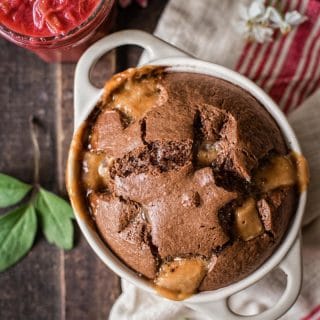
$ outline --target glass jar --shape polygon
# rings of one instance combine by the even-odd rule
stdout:
[[[8,29],[0,20],[0,33],[3,37],[12,42],[35,53],[46,62],[75,62],[79,59],[81,55],[92,43],[101,38],[109,32],[113,24],[115,16],[115,11],[114,0],[99,0],[91,15],[80,24],[64,34],[55,36],[42,37],[30,36]]]

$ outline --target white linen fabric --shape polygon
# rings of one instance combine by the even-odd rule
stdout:
[[[233,69],[245,44],[243,40],[236,30],[239,3],[247,5],[250,1],[244,0],[239,1],[229,0],[203,0],[195,1],[171,0],[164,11],[155,32],[157,36],[192,54],[196,57],[217,63]],[[302,232],[303,236],[303,259],[304,279],[301,293],[296,303],[281,319],[285,320],[306,319],[320,319],[320,317],[305,317],[320,304],[320,183],[320,90],[318,90],[289,115],[289,120],[301,144],[304,154],[310,165],[311,180]],[[114,305],[110,314],[109,320],[158,320],[207,319],[206,317],[187,308],[180,302],[170,301],[143,291],[122,280],[122,293]],[[231,302],[233,309],[243,314],[251,314],[260,312],[273,305],[281,295],[285,285],[285,277],[278,269],[273,272],[251,287],[235,295]]]

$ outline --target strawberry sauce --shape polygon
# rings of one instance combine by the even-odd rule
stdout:
[[[34,37],[46,37],[63,35],[80,25],[93,13],[100,1],[98,0],[81,0],[77,1],[73,0],[6,0],[0,3],[0,22],[9,29],[21,34]]]
[[[0,0],[0,35],[10,41],[37,54],[39,57],[48,62],[76,62],[85,50],[94,42],[108,34],[114,22],[116,11],[113,9],[115,0]]]

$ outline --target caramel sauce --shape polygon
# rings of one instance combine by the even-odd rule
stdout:
[[[118,110],[124,114],[130,119],[136,120],[142,118],[146,112],[148,112],[150,109],[158,104],[160,93],[160,89],[158,89],[157,80],[156,78],[152,78],[148,79],[144,79],[138,82],[136,81],[127,81],[120,93],[113,94],[113,99],[109,106],[113,109]]]
[[[310,177],[308,162],[304,156],[295,152],[292,152],[290,156],[292,161],[295,165],[296,169],[297,183],[298,183],[299,191],[302,192],[306,190],[309,183]]]
[[[200,146],[197,155],[197,159],[198,165],[203,166],[207,166],[211,165],[213,161],[217,158],[218,154],[216,149],[214,143],[209,141],[204,141]]]
[[[263,233],[264,229],[259,217],[259,215],[256,206],[256,201],[252,198],[248,198],[243,204],[242,206],[237,208],[235,212],[235,227],[238,234],[242,240],[247,241],[256,237]]]
[[[206,261],[200,258],[196,258],[182,259],[179,258],[171,262],[165,263],[160,267],[159,273],[157,277],[154,281],[156,290],[158,294],[172,300],[183,300],[195,293],[207,271],[208,266]]]
[[[263,167],[256,173],[255,178],[256,183],[259,187],[262,192],[268,192],[272,190],[276,189],[280,187],[285,187],[292,186],[298,184],[300,192],[304,191],[306,189],[309,182],[309,172],[307,160],[303,156],[293,152],[288,156],[276,156],[270,159],[269,163]]]
[[[103,153],[96,153],[88,151],[89,152],[84,152],[83,156],[82,177],[83,184],[85,189],[90,190],[97,190],[102,186],[108,181],[104,181],[104,176],[99,174],[99,168],[104,161],[105,157],[107,156]]]
[[[114,76],[105,86],[104,90],[103,101],[108,108],[118,110],[129,119],[130,122],[140,119],[152,108],[162,103],[163,98],[160,94],[161,90],[159,83],[160,76],[163,71],[162,67],[146,66],[140,69],[132,68]]]
[[[193,295],[195,293],[187,293],[175,291],[170,290],[162,287],[156,286],[155,285],[155,289],[157,293],[161,296],[170,300],[179,301],[185,300],[186,299]]]
[[[87,132],[88,124],[86,120],[77,130],[74,135],[71,144],[68,157],[68,161],[66,173],[66,185],[69,197],[73,208],[76,213],[80,219],[85,220],[90,227],[94,229],[94,224],[89,214],[86,202],[86,195],[85,191],[81,177],[82,173],[82,166],[83,150],[87,149],[84,143]]]
[[[294,185],[296,182],[296,171],[294,165],[289,157],[285,156],[276,156],[272,158],[268,164],[259,169],[255,176],[255,180],[257,184],[262,192],[267,192],[276,189],[280,187],[285,187]]]

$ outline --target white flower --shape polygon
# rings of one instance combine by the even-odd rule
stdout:
[[[301,24],[307,20],[307,17],[302,15],[297,11],[295,10],[296,11],[287,12],[284,17],[284,20],[280,28],[282,34],[285,34],[291,31],[293,27],[298,25]]]
[[[295,10],[296,11],[287,12],[283,18],[280,14],[276,9],[272,7],[268,7],[269,13],[269,18],[272,23],[272,27],[275,28],[279,28],[282,34],[286,34],[292,30],[292,27],[296,26],[306,21],[307,19],[306,17],[302,15],[297,11]]]
[[[271,6],[265,7],[265,0],[254,0],[248,8],[243,6],[240,7],[240,16],[242,20],[238,25],[239,30],[244,34],[247,39],[261,43],[265,42],[272,41],[272,37],[275,29],[280,29],[282,34],[286,34],[291,31],[293,27],[298,25],[302,23],[308,19],[297,11],[287,12],[284,17],[283,17],[278,10]]]
[[[294,10],[295,11],[287,12],[285,15],[285,21],[289,24],[293,26],[295,26],[301,24],[307,20],[308,18],[305,16],[301,15],[298,11]]]
[[[264,24],[266,8],[263,0],[257,0],[252,2],[249,8],[242,5],[240,7],[240,12],[241,20],[238,25],[238,30],[246,36],[244,37],[251,41],[256,41],[261,43],[271,41],[273,33],[273,29],[266,26]]]

